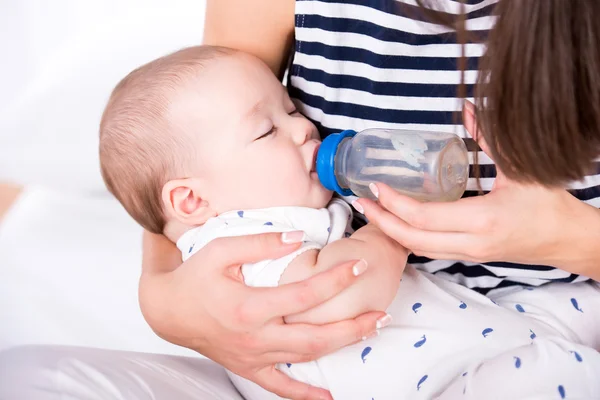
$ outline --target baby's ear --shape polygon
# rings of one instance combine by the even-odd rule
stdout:
[[[162,192],[163,205],[168,218],[174,218],[185,225],[195,226],[204,224],[208,219],[218,214],[212,209],[207,201],[203,199],[200,193],[201,189],[199,180],[194,178],[181,179],[171,180],[164,185]]]

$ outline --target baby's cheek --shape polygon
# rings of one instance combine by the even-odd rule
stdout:
[[[251,164],[246,166],[243,172],[243,185],[252,190],[254,199],[258,202],[275,205],[295,205],[299,200],[303,193],[307,192],[307,188],[306,179],[308,175],[305,170],[306,168],[302,163],[295,151],[290,151],[286,147],[274,149],[261,157],[256,157]]]

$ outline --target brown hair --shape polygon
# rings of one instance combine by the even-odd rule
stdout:
[[[477,114],[480,131],[489,146],[497,166],[511,179],[548,185],[562,185],[571,180],[581,179],[592,170],[595,158],[600,155],[600,25],[597,20],[600,13],[600,0],[499,0],[494,10],[497,20],[487,39],[487,49],[479,64],[480,72],[475,92]],[[462,16],[456,17],[435,10],[433,0],[417,0],[435,20],[455,28],[459,42],[464,46],[467,40],[473,40],[464,27],[465,1],[461,0]],[[461,68],[464,72],[464,61]]]
[[[198,46],[184,49],[153,61],[134,70],[118,83],[112,93],[101,119],[99,152],[102,176],[108,189],[121,203],[130,215],[147,230],[154,233],[163,233],[166,221],[162,203],[162,187],[170,180],[185,175],[192,147],[189,137],[181,128],[169,120],[170,108],[177,92],[193,82],[207,62],[223,56],[233,54],[233,50],[208,46]]]

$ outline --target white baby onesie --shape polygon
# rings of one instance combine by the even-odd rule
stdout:
[[[220,237],[229,237],[272,232],[286,232],[298,230],[305,232],[304,242],[298,250],[284,257],[274,260],[266,260],[256,263],[242,265],[242,271],[245,283],[249,286],[264,287],[276,287],[283,272],[293,259],[306,251],[313,249],[321,249],[327,244],[344,237],[349,237],[353,232],[350,222],[352,214],[349,205],[341,199],[333,199],[325,209],[316,209],[301,207],[278,207],[266,209],[227,212],[209,220],[202,226],[186,232],[177,242],[177,246],[182,253],[184,261],[211,241]]]
[[[407,266],[395,299],[387,311],[393,318],[393,324],[381,330],[381,336],[352,345],[310,363],[277,365],[280,370],[297,380],[328,389],[336,400],[463,399],[600,399],[600,354],[591,347],[600,347],[600,320],[596,310],[600,310],[600,291],[596,283],[556,284],[530,290],[517,287],[504,292],[498,291],[494,300],[454,283]],[[242,266],[245,283],[251,287],[277,286],[282,273],[295,257],[309,249],[321,249],[327,244],[352,234],[350,223],[352,212],[343,200],[334,199],[327,208],[318,210],[298,207],[283,207],[267,209],[229,212],[212,219],[203,226],[189,231],[177,243],[184,260],[211,241],[219,237],[300,230],[307,233],[302,247],[291,255],[275,260],[267,260]],[[230,373],[232,381],[247,400],[279,399],[251,382]]]

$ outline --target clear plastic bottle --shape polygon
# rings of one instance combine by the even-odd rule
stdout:
[[[401,193],[421,201],[451,201],[459,199],[465,191],[468,178],[469,168],[468,153],[464,142],[456,134],[406,130],[370,129],[358,133],[349,130],[330,135],[325,138],[318,151],[316,162],[317,173],[321,182],[327,189],[335,191],[344,196],[354,195],[373,199],[375,198],[369,188],[370,183],[383,182]]]

